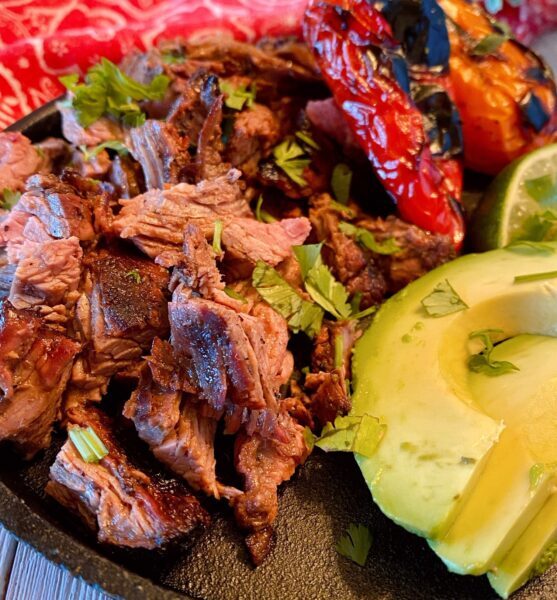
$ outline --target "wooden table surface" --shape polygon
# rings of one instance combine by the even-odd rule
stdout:
[[[108,596],[79,578],[72,575],[63,568],[51,563],[27,545],[18,541],[10,534],[0,526],[0,600],[110,600]],[[545,57],[557,74],[557,31],[538,41],[535,46]]]

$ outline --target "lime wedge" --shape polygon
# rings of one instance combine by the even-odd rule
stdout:
[[[557,211],[557,144],[551,144],[524,155],[509,165],[496,177],[488,188],[475,214],[471,224],[470,237],[474,251],[483,251],[503,247],[519,239],[531,239],[538,241],[543,238],[544,224],[542,215],[551,215],[550,211]]]

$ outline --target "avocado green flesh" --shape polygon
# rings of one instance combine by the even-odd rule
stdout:
[[[511,548],[553,492],[555,481],[550,477],[544,477],[536,487],[532,489],[529,475],[531,467],[537,462],[554,462],[557,458],[557,422],[552,415],[557,415],[557,360],[547,360],[552,356],[557,358],[557,337],[522,335],[506,341],[496,347],[492,355],[493,360],[508,360],[521,370],[503,376],[491,378],[481,374],[468,372],[469,386],[476,401],[488,416],[503,420],[506,426],[481,478],[456,521],[443,539],[430,541],[430,545],[451,570],[459,573],[482,574],[497,564]]]
[[[539,512],[515,545],[499,564],[488,575],[489,582],[497,593],[505,599],[529,580],[531,571],[546,548],[557,540],[557,494],[554,493]]]
[[[422,277],[383,305],[371,326],[357,344],[353,364],[355,390],[352,415],[372,414],[387,424],[386,434],[373,457],[355,456],[375,501],[385,514],[407,529],[427,538],[453,570],[464,573],[484,573],[506,559],[547,504],[552,488],[546,477],[531,493],[527,473],[541,451],[529,441],[541,423],[540,419],[524,427],[511,424],[512,403],[498,407],[490,399],[493,395],[477,392],[467,364],[470,354],[479,351],[478,342],[469,340],[470,332],[484,329],[502,329],[506,337],[534,334],[540,336],[557,336],[557,278],[516,284],[514,276],[557,270],[557,243],[551,243],[555,253],[525,255],[503,250],[462,257]],[[446,279],[470,308],[437,318],[428,315],[420,302]],[[489,385],[518,377],[524,382],[526,397],[532,381],[522,371],[493,378],[480,374],[474,376]],[[549,442],[544,452],[549,456],[555,447]]]

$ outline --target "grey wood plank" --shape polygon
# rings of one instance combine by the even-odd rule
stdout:
[[[50,562],[26,544],[20,542],[17,547],[6,593],[5,600],[109,600],[109,597],[68,572],[64,569]]]

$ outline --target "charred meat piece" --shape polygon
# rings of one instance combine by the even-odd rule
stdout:
[[[11,289],[12,283],[16,268],[16,265],[8,263],[5,253],[0,252],[0,301],[8,297]]]
[[[288,433],[285,441],[272,440],[263,438],[256,432],[252,437],[240,432],[235,441],[235,467],[244,480],[244,493],[232,501],[236,518],[240,526],[251,532],[246,544],[255,564],[260,564],[272,548],[272,536],[269,530],[276,518],[278,507],[277,488],[281,483],[290,479],[294,473],[297,466],[304,462],[309,452],[304,439],[303,428],[295,422],[285,412],[281,416],[283,430]],[[254,536],[254,532],[261,532]]]
[[[84,290],[77,304],[76,317],[76,327],[79,335],[86,343],[85,350],[77,362],[72,374],[71,388],[69,392],[70,404],[77,398],[97,400],[105,393],[109,377],[133,366],[149,347],[156,336],[165,336],[168,331],[166,288],[168,283],[168,274],[166,270],[144,259],[133,257],[118,250],[111,249],[90,253],[87,257]]]
[[[7,189],[15,191],[23,191],[25,186],[26,179],[31,175],[37,172],[45,166],[46,162],[41,156],[39,152],[34,148],[29,139],[18,132],[0,132],[0,190]]]
[[[215,469],[214,440],[217,424],[214,418],[202,414],[199,405],[192,394],[193,390],[188,382],[187,369],[183,370],[169,343],[155,339],[151,355],[142,369],[138,386],[125,406],[124,415],[133,421],[140,437],[149,445],[156,458],[186,480],[193,488],[218,498],[222,495],[227,496],[233,493],[231,489],[226,488],[217,482]]]
[[[9,299],[15,308],[21,309],[32,308],[38,306],[54,307],[60,305],[68,308],[74,305],[79,295],[78,290],[81,274],[82,250],[77,237],[72,237],[65,239],[47,241],[41,244],[31,244],[20,251],[19,261],[15,269],[9,295]]]
[[[355,224],[370,231],[378,242],[382,243],[392,238],[401,249],[397,252],[386,256],[376,257],[379,267],[383,273],[388,286],[389,293],[393,293],[404,287],[412,281],[420,277],[429,271],[455,258],[456,253],[449,237],[444,235],[429,232],[407,223],[393,216],[389,216],[385,219],[365,217],[357,220]]]
[[[129,135],[131,151],[134,158],[141,164],[147,189],[163,189],[165,183],[175,184],[181,181],[181,175],[191,159],[188,149],[188,139],[180,136],[175,126],[171,123],[150,119],[142,125],[131,129]]]
[[[136,196],[142,193],[145,188],[143,173],[140,165],[139,165],[128,157],[115,156],[111,163],[108,180],[114,187],[118,197],[128,199]]]
[[[65,443],[50,470],[50,481],[45,489],[54,499],[80,516],[91,529],[96,530],[99,542],[134,548],[157,548],[174,539],[180,538],[192,532],[196,527],[208,525],[209,517],[197,500],[180,483],[159,480],[135,468],[112,433],[110,420],[99,411],[92,407],[72,417],[73,422],[82,427],[91,427],[107,448],[108,454],[98,463],[86,463],[70,440]]]
[[[371,253],[360,246],[356,241],[342,233],[339,229],[339,224],[342,216],[331,206],[329,194],[323,194],[311,199],[310,218],[319,240],[324,242],[323,253],[326,261],[339,281],[344,284],[349,293],[353,295],[357,293],[361,294],[360,308],[364,309],[374,304],[379,304],[383,299],[387,291],[387,284],[383,274]]]
[[[7,300],[0,301],[0,440],[10,442],[28,459],[50,444],[51,434],[53,425],[58,416],[62,395],[69,377],[73,361],[80,348],[79,344],[62,335],[45,328],[40,320],[29,312],[16,310]]]
[[[152,190],[134,198],[119,201],[123,208],[114,220],[113,232],[125,239],[130,239],[140,249],[152,259],[167,250],[180,249],[183,242],[184,228],[187,223],[192,223],[199,227],[206,237],[212,236],[216,219],[237,216],[249,217],[251,213],[248,203],[243,196],[238,180],[241,173],[237,170],[231,170],[227,175],[193,185],[182,183],[165,190]]]
[[[7,246],[9,262],[18,262],[21,252],[25,253],[30,244],[35,244],[56,239],[66,239],[74,236],[83,242],[91,242],[95,237],[92,219],[92,203],[72,185],[65,182],[53,175],[41,175],[37,174],[29,178],[26,185],[27,191],[21,197],[8,216],[0,225],[0,246]]]
[[[235,116],[231,135],[226,146],[226,156],[228,161],[243,172],[246,177],[254,178],[257,174],[258,166],[260,159],[268,157],[272,149],[281,140],[281,125],[279,120],[269,107],[255,102],[250,108],[241,111]]]
[[[104,142],[113,140],[124,141],[125,135],[123,128],[114,120],[108,117],[102,117],[89,126],[85,128],[79,123],[75,109],[67,105],[63,102],[58,102],[57,106],[62,118],[62,131],[65,139],[76,146],[95,146]]]

